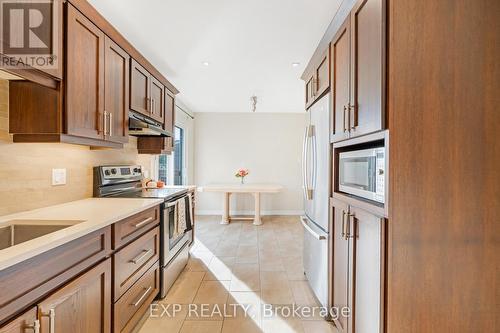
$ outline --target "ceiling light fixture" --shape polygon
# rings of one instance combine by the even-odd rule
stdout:
[[[293,62],[292,65],[292,67],[296,67],[300,66],[300,63],[298,62]]]
[[[205,66],[209,66],[211,64],[207,61],[205,61],[201,63]]]
[[[250,99],[251,103],[251,108],[252,112],[256,112],[257,98],[258,97],[254,95],[253,97],[252,95]]]

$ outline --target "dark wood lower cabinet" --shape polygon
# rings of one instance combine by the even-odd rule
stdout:
[[[349,209],[348,205],[340,201],[331,198],[331,208],[333,231],[331,232],[333,240],[332,248],[333,256],[333,288],[333,306],[340,309],[349,305],[349,292],[348,288],[349,284],[349,242],[345,240],[344,234],[345,228],[345,219]],[[344,317],[340,317],[334,322],[338,329],[347,331],[348,327],[348,318]]]
[[[351,283],[350,294],[352,315],[351,320],[351,328],[350,332],[363,333],[371,333],[384,332],[383,324],[384,322],[384,292],[385,264],[384,260],[385,246],[385,228],[386,220],[371,214],[361,209],[350,206],[349,215],[349,237],[352,241],[350,245],[351,249],[350,261],[350,279]]]
[[[98,333],[110,332],[111,322],[111,259],[108,259],[103,262],[82,275],[73,281],[58,290],[43,301],[38,304],[38,315],[40,319],[41,332],[45,332]]]
[[[8,268],[0,271],[0,333],[52,332],[89,333],[131,332],[140,321],[159,291],[159,205],[75,240]],[[115,251],[111,250],[112,237]],[[112,315],[113,308],[115,312],[113,322]]]
[[[351,333],[371,333],[384,332],[384,318],[385,246],[385,229],[387,221],[364,210],[347,204],[337,199],[331,199],[331,212],[333,227],[332,235],[333,239],[333,306],[340,309],[346,306],[350,308],[350,317],[341,316],[333,322],[339,331]]]

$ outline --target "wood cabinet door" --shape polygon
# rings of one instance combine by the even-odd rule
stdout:
[[[306,85],[305,87],[306,91],[305,102],[306,109],[307,109],[311,106],[314,101],[314,95],[313,97],[314,89],[314,76],[312,76],[306,81]]]
[[[149,72],[145,69],[133,59],[131,59],[130,80],[130,109],[145,115],[150,116],[150,80],[150,76]]]
[[[350,85],[350,20],[349,16],[342,25],[331,43],[331,59],[332,95],[333,97],[331,123],[331,141],[339,141],[348,138],[349,122],[349,116],[348,112]]]
[[[102,333],[110,333],[111,311],[111,258],[106,260],[68,284],[64,286],[52,294],[38,305],[38,313],[41,324],[41,332]]]
[[[165,100],[164,91],[165,89],[162,83],[153,77],[151,75],[150,80],[150,100],[151,98],[150,113],[152,118],[162,123],[163,125],[165,114]]]
[[[357,208],[351,206],[349,219],[350,237],[352,243],[351,258],[350,283],[352,285],[350,295],[351,300],[350,305],[352,313],[349,332],[362,333],[372,333],[383,332],[384,284],[384,275],[385,219],[376,216],[361,209]]]
[[[67,4],[67,65],[65,86],[66,92],[66,126],[67,134],[89,138],[98,139],[103,139],[104,111],[104,33],[99,29],[82,14],[70,4]]]
[[[165,90],[165,112],[164,129],[172,133],[173,134],[174,133],[175,119],[175,95],[171,93],[166,89]]]
[[[341,201],[331,198],[331,214],[332,222],[331,224],[333,228],[331,232],[332,238],[332,276],[333,280],[332,291],[333,307],[340,309],[349,305],[349,239],[346,235],[346,225],[349,212],[349,206]],[[334,318],[334,323],[340,332],[347,332],[348,326],[348,318],[340,315],[340,312],[337,319]]]
[[[351,74],[350,115],[350,137],[357,136],[383,129],[385,121],[384,103],[385,85],[384,47],[385,41],[383,8],[384,0],[360,0],[351,12]]]
[[[20,315],[10,322],[0,328],[0,333],[36,333],[35,327],[39,325],[39,322],[37,318],[37,308],[35,307]]]
[[[107,133],[105,133],[106,139],[110,141],[123,143],[128,142],[128,122],[129,100],[129,68],[130,56],[106,35],[105,42],[105,117],[107,117],[108,124],[106,127]]]
[[[330,45],[327,50],[324,54],[319,64],[316,68],[315,73],[315,77],[314,86],[315,92],[314,94],[316,98],[322,95],[326,91],[327,91],[330,86]]]

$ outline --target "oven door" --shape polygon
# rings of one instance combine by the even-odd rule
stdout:
[[[385,167],[384,163],[385,159],[385,148],[378,148],[339,153],[339,191],[383,203],[385,200],[384,196],[385,178],[384,172]]]
[[[174,236],[174,229],[176,221],[176,201],[164,203],[163,212],[163,220],[161,224],[161,246],[162,250],[161,261],[161,266],[166,266],[184,246],[184,245],[190,241],[189,233],[192,233],[192,218],[191,213],[190,200],[187,200],[186,205],[186,224],[187,228],[184,232]],[[186,196],[177,199],[185,199],[188,197]]]

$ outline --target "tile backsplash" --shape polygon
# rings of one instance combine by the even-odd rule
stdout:
[[[90,147],[58,143],[54,144],[36,143],[13,143],[8,131],[8,89],[9,85],[7,80],[0,80],[0,216],[3,215],[90,197],[92,196],[92,171],[94,166],[109,164],[139,164],[149,171],[151,167],[152,156],[146,155],[138,155],[136,147],[136,139],[131,137],[129,143],[122,149],[107,149],[91,150]],[[67,168],[67,184],[62,186],[52,186],[52,168]]]

